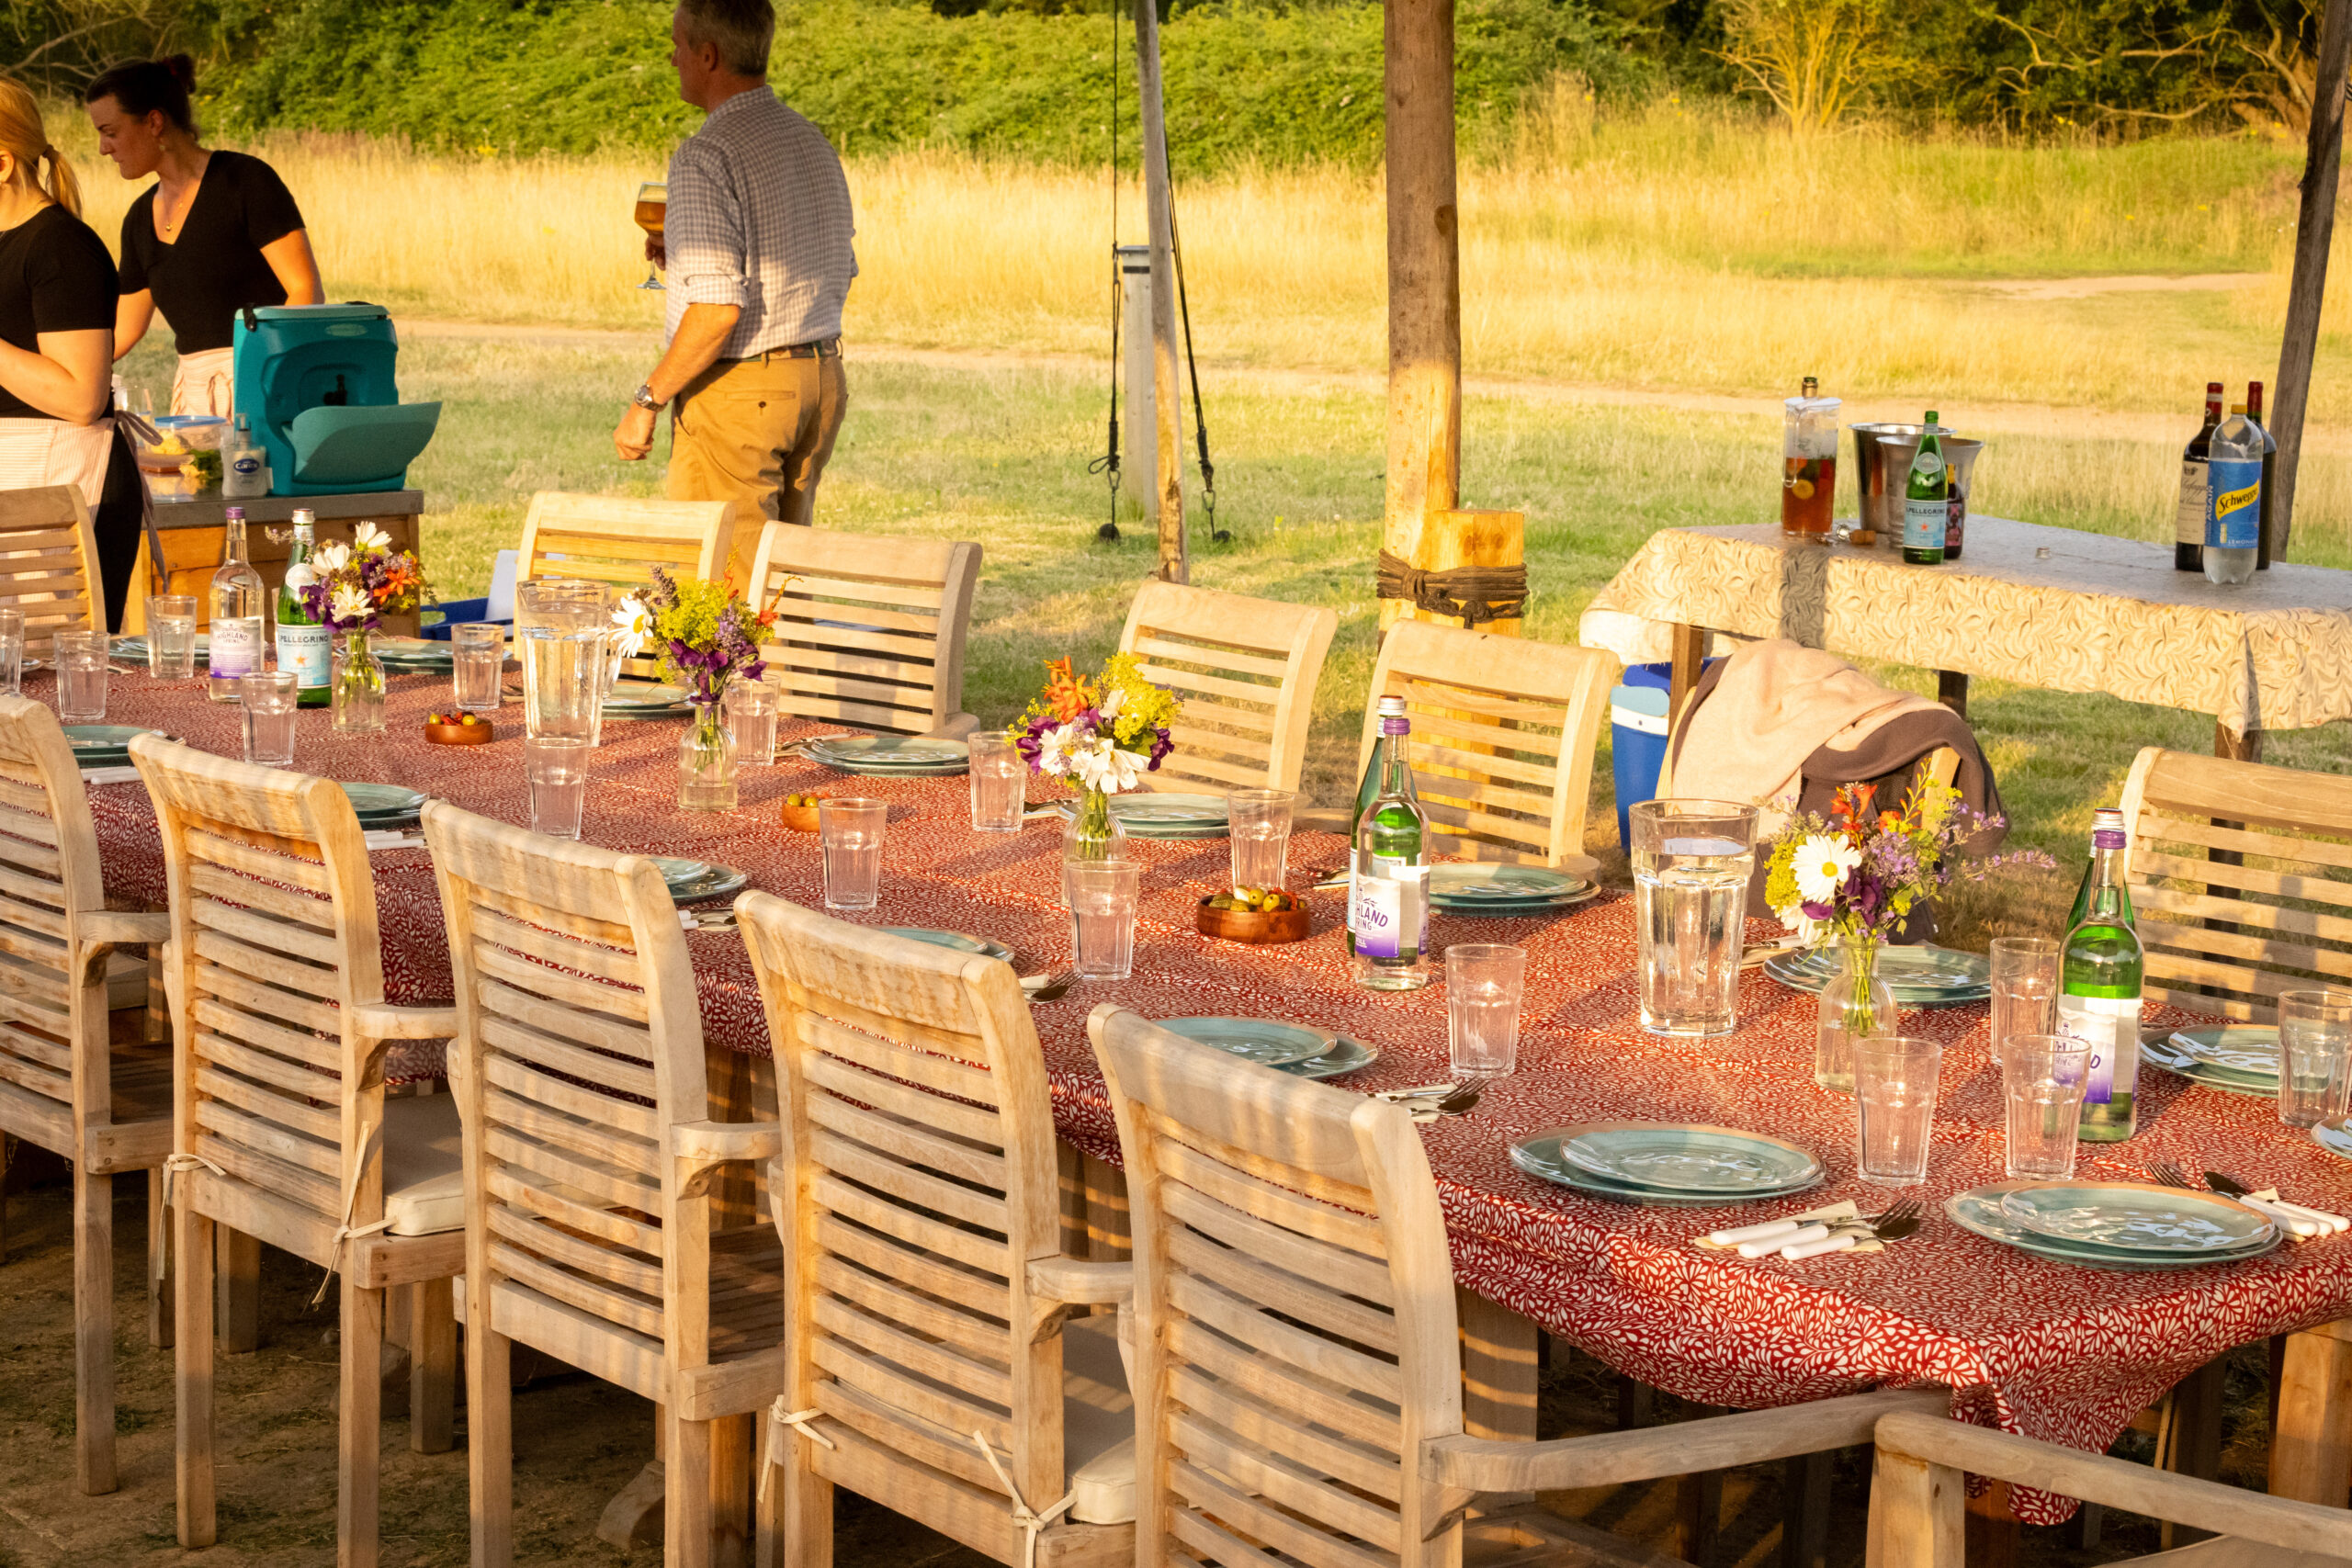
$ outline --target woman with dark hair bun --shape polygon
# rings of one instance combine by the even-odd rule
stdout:
[[[180,360],[172,397],[173,412],[229,415],[233,389],[230,355],[234,312],[246,306],[320,303],[323,297],[317,265],[296,202],[277,173],[258,157],[201,147],[190,103],[194,64],[185,54],[115,66],[89,83],[85,98],[104,153],[114,159],[126,180],[156,174],[158,182],[133,201],[122,223],[119,288],[112,350],[119,360],[144,336],[158,309],[175,335]]]

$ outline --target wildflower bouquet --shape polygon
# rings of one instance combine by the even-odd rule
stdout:
[[[362,522],[356,527],[353,544],[328,543],[318,547],[311,559],[315,580],[302,592],[303,608],[318,623],[338,632],[373,631],[386,614],[405,614],[418,607],[427,590],[421,565],[414,554],[390,550],[390,536],[373,524]]]
[[[1964,860],[1961,848],[1982,832],[2004,825],[2002,817],[1986,817],[1963,804],[1957,789],[1924,781],[1916,782],[1900,809],[1872,811],[1875,785],[1850,784],[1837,791],[1828,820],[1811,813],[1796,815],[1770,843],[1766,890],[1768,902],[1782,921],[1810,947],[1827,935],[1880,943],[1891,936],[1918,906],[1939,896],[1957,874],[1976,881],[1998,867],[2029,863],[2050,869],[2055,863],[2037,851]]]
[[[765,669],[760,650],[777,615],[775,606],[756,613],[727,581],[679,580],[657,566],[649,588],[621,600],[612,614],[620,657],[637,657],[650,641],[659,646],[660,674],[689,688],[693,702],[701,705],[718,703],[729,682],[738,676],[757,681]]]
[[[1070,659],[1048,661],[1048,686],[1008,732],[1033,771],[1091,793],[1108,795],[1130,791],[1174,749],[1170,728],[1181,715],[1181,704],[1171,693],[1142,677],[1135,655],[1113,656],[1093,680],[1074,676]]]

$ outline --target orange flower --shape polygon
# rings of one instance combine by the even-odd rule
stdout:
[[[1095,704],[1096,694],[1091,683],[1074,675],[1070,658],[1046,661],[1048,679],[1044,698],[1056,718],[1067,722]]]

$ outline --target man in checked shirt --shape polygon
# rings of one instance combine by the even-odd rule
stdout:
[[[642,460],[653,445],[656,413],[674,400],[667,493],[672,499],[738,502],[734,581],[745,584],[762,519],[808,525],[820,476],[831,451],[847,400],[840,344],[842,310],[855,269],[850,197],[839,158],[816,126],[777,100],[764,80],[775,17],[770,0],[681,0],[673,17],[673,57],[682,97],[707,113],[703,126],[673,155],[664,234],[648,241],[648,256],[669,269],[666,350],[615,429],[615,446],[623,460]]]

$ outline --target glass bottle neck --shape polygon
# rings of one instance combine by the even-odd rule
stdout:
[[[289,556],[289,564],[309,561],[314,547],[314,535],[310,527],[298,525],[293,528],[293,540]]]
[[[226,523],[224,565],[246,564],[247,558],[246,524],[243,519],[232,519]]]
[[[1378,792],[1381,795],[1418,798],[1408,754],[1407,744],[1408,735],[1404,733],[1384,733],[1381,741],[1381,781]]]
[[[2133,914],[2122,875],[2121,849],[2094,848],[2092,859],[2091,886],[2085,908],[2084,923],[2133,923]]]

